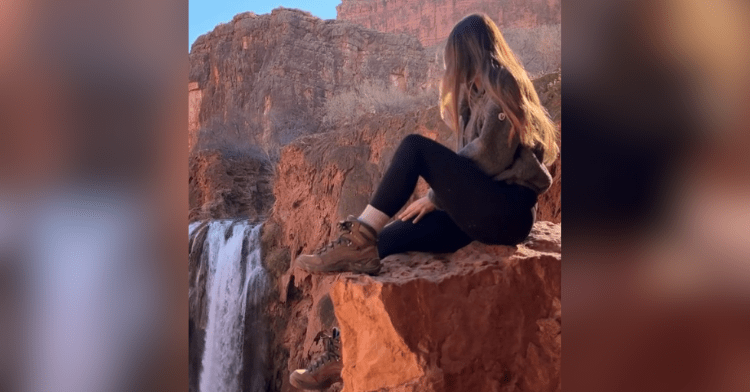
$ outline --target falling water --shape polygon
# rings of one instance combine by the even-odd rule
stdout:
[[[261,225],[251,225],[247,222],[237,221],[212,221],[208,225],[204,246],[207,250],[208,277],[206,285],[208,315],[205,334],[205,346],[202,358],[202,369],[199,382],[201,392],[235,392],[241,389],[243,372],[253,372],[259,361],[250,359],[252,363],[243,365],[243,346],[245,342],[246,312],[248,308],[254,309],[246,317],[260,317],[258,309],[266,287],[266,274],[261,263],[259,234]],[[245,385],[243,390],[253,390],[258,388],[254,385]],[[191,224],[188,231],[192,234],[198,226]],[[252,324],[252,320],[246,320]]]
[[[189,237],[192,237],[192,235],[196,228],[200,226],[202,222],[198,221],[197,221],[189,224]]]

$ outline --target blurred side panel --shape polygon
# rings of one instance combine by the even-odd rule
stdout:
[[[750,3],[738,0],[581,1],[569,0],[563,6],[563,108],[566,152],[565,227],[566,259],[563,275],[563,295],[566,320],[563,371],[566,391],[746,391],[750,389],[750,145]]]
[[[115,2],[79,1],[3,0],[0,10],[0,329],[0,391],[82,391],[187,390],[187,265],[186,261],[187,193],[187,2],[162,0]]]

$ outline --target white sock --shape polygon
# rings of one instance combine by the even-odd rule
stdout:
[[[358,218],[359,221],[365,223],[371,227],[379,234],[385,225],[390,219],[390,217],[381,211],[368,204],[366,208]]]

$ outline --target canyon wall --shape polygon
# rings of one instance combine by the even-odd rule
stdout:
[[[189,159],[189,221],[193,222],[198,220],[232,218],[246,218],[256,222],[265,218],[274,201],[272,193],[273,175],[273,164],[257,153],[241,153],[214,149],[195,152]]]
[[[326,101],[372,83],[387,91],[391,89],[405,96],[419,95],[432,88],[441,76],[442,65],[431,52],[424,49],[417,39],[406,35],[385,34],[343,21],[318,19],[306,12],[279,8],[264,16],[247,13],[236,15],[229,23],[219,25],[211,32],[200,36],[193,44],[190,55],[188,148],[192,151],[215,149],[241,151],[258,150],[273,160],[278,158],[278,149],[299,136],[318,132],[326,113]]]
[[[333,20],[323,21],[303,11],[279,8],[266,15],[243,13],[195,40],[190,55],[188,147],[190,151],[190,219],[247,217],[254,220],[266,216],[272,205],[271,183],[280,148],[300,136],[317,133],[346,123],[366,112],[401,110],[419,103],[432,104],[437,100],[436,84],[441,76],[442,64],[433,51],[425,50],[417,40],[409,36],[381,33],[346,22]]]
[[[561,24],[560,0],[432,0],[428,1],[412,0],[343,0],[337,7],[337,18],[380,31],[396,33],[406,33],[417,38],[426,46],[432,46],[446,39],[455,23],[470,13],[481,12],[488,14],[502,29],[521,27],[530,27],[547,24]]]

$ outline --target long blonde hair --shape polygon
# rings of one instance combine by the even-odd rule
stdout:
[[[440,90],[440,106],[441,116],[445,119],[447,114],[451,119],[445,121],[457,132],[459,128],[459,97],[463,84],[470,85],[478,75],[485,93],[499,105],[510,121],[512,126],[508,142],[518,133],[520,142],[531,148],[543,147],[544,151],[543,162],[550,165],[556,158],[559,152],[557,141],[557,129],[550,119],[545,108],[541,104],[533,85],[522,65],[509,47],[495,23],[485,14],[474,14],[466,17],[456,24],[448,38],[445,49],[445,72]]]

